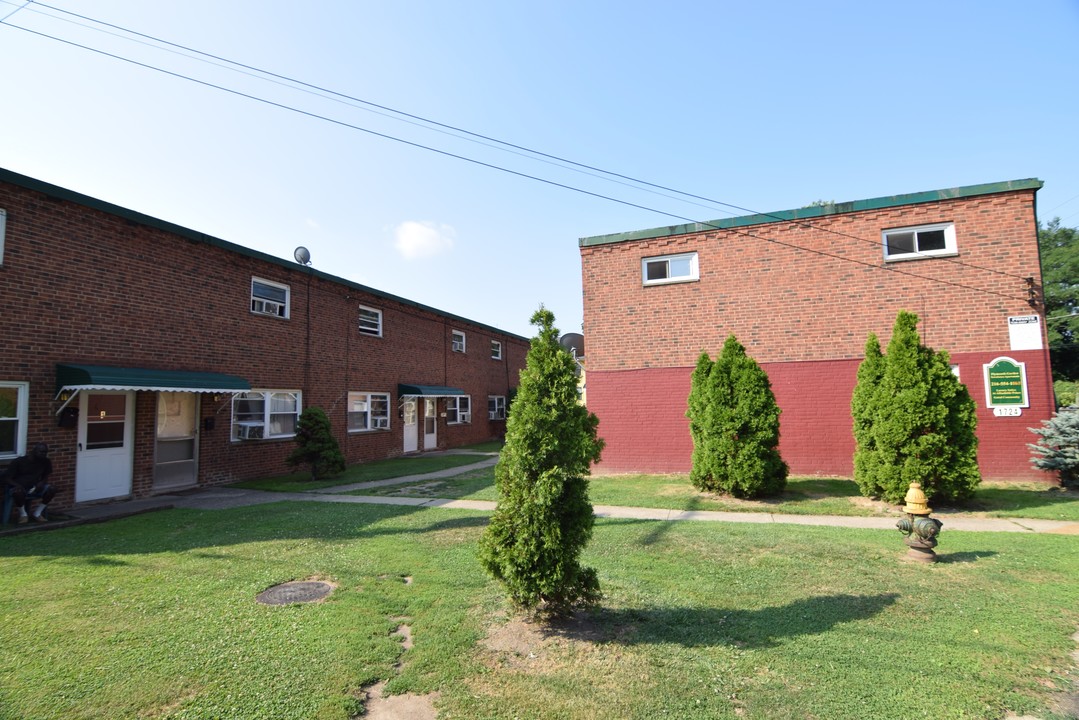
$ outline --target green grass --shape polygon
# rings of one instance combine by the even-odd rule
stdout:
[[[222,511],[169,510],[93,525],[0,537],[4,590],[0,597],[0,717],[6,720],[246,718],[347,719],[360,711],[359,688],[377,679],[388,680],[387,693],[440,691],[440,719],[807,718],[852,719],[923,716],[996,720],[1011,711],[1049,718],[1068,681],[1079,609],[1079,554],[1074,536],[954,533],[940,546],[940,562],[930,567],[900,562],[905,549],[897,532],[771,525],[599,520],[582,561],[598,570],[605,597],[600,608],[535,636],[511,624],[512,648],[483,641],[508,621],[500,587],[482,574],[475,547],[488,517],[483,512],[294,502]],[[338,589],[323,603],[266,608],[253,602],[257,593],[281,581],[309,578],[332,580]],[[410,626],[415,647],[405,651],[393,632],[401,624]]]
[[[677,510],[703,510],[811,515],[876,516],[889,514],[902,515],[901,508],[862,497],[854,481],[840,478],[791,478],[784,493],[778,497],[760,500],[745,500],[699,492],[693,488],[686,475],[621,475],[592,477],[589,484],[589,494],[592,504],[637,507],[652,507]],[[1028,483],[982,483],[971,501],[951,507],[934,503],[934,511],[940,514],[1038,518],[1079,522],[1079,492],[1047,485]],[[353,494],[417,497],[461,498],[497,501],[493,467],[452,477],[358,491]]]
[[[235,483],[232,487],[278,492],[302,492],[355,483],[374,481],[425,473],[472,464],[483,460],[483,456],[448,454],[387,459],[352,465],[342,474],[329,478],[311,481],[309,473],[303,472]],[[498,452],[498,443],[493,443],[493,449],[479,451],[484,452]]]

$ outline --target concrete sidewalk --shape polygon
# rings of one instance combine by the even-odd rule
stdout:
[[[214,487],[133,500],[80,506],[63,511],[67,519],[47,523],[5,527],[3,534],[22,530],[56,528],[103,521],[167,508],[187,508],[203,510],[216,510],[286,501],[389,505],[425,508],[442,508],[493,511],[496,503],[489,501],[354,495],[342,494],[364,489],[418,483],[448,477],[495,465],[498,457],[487,457],[479,462],[435,472],[325,488],[308,492],[282,493],[223,487]],[[860,517],[846,516],[796,515],[773,513],[698,511],[594,505],[595,517],[659,521],[692,521],[803,525],[895,530],[898,516]],[[1079,535],[1079,522],[1010,518],[983,518],[940,513],[932,515],[943,522],[943,531],[965,531],[1066,534]]]

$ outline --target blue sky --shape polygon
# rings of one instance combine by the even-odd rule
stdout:
[[[821,200],[845,201],[1031,177],[1046,182],[1038,197],[1039,218],[1079,226],[1079,4],[1076,0],[856,2],[664,2],[549,0],[545,3],[225,0],[49,0],[48,4],[0,0],[0,66],[5,68],[0,114],[0,166],[285,259],[303,244],[321,270],[521,335],[533,335],[528,319],[541,302],[553,311],[562,332],[580,332],[582,317],[578,238],[748,213],[600,177],[594,173],[377,109],[361,100],[575,162],[759,212],[786,210]],[[309,84],[305,87],[197,56],[151,37]],[[170,75],[68,44],[79,44],[174,73]]]

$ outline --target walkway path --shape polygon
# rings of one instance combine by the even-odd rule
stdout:
[[[64,512],[71,520],[50,523],[46,526],[58,527],[106,520],[154,510],[177,507],[207,510],[223,509],[285,501],[369,504],[490,511],[495,509],[495,502],[460,499],[418,498],[343,494],[365,489],[416,483],[448,477],[491,466],[497,462],[497,456],[489,456],[476,463],[424,474],[325,488],[308,492],[283,493],[223,487],[208,488],[181,494],[161,495],[143,499],[77,507]],[[596,517],[667,521],[696,521],[807,525],[895,530],[896,517],[867,517],[777,514],[773,513],[698,511],[593,505]],[[984,518],[964,516],[952,516],[942,513],[934,516],[942,520],[945,531],[975,531],[1032,533],[1079,534],[1079,522],[1013,518]]]

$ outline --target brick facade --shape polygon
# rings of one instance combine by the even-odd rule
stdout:
[[[1026,443],[1035,438],[1026,430],[1052,414],[1053,398],[1047,350],[1011,350],[1008,317],[1038,314],[1030,305],[1027,278],[1038,288],[1041,281],[1034,202],[1038,181],[1017,181],[721,221],[713,227],[687,226],[581,240],[585,335],[588,345],[588,407],[600,417],[600,434],[608,441],[598,472],[687,472],[692,448],[685,413],[690,374],[702,350],[715,357],[732,332],[769,374],[781,411],[781,452],[795,474],[851,475],[853,444],[849,401],[867,337],[873,331],[885,347],[898,311],[916,312],[923,343],[949,353],[978,406],[981,469],[985,478],[1046,480],[1047,476],[1031,468]],[[1031,404],[1020,417],[997,417],[985,405],[982,364],[1004,355],[1025,363]],[[883,260],[883,230],[939,223],[954,224],[957,255],[897,262]],[[642,258],[697,252],[699,281],[643,286]]]
[[[0,260],[0,294],[4,298],[0,324],[6,352],[0,355],[0,382],[29,382],[28,444],[43,440],[51,446],[60,508],[75,501],[76,428],[59,428],[55,414],[62,402],[55,399],[56,364],[62,363],[226,373],[246,379],[253,389],[302,391],[302,406],[324,408],[349,463],[396,456],[404,452],[398,383],[459,387],[472,397],[472,423],[448,425],[439,417],[438,448],[451,448],[503,436],[505,421],[487,421],[487,395],[508,396],[516,385],[529,347],[527,339],[320,272],[5,171],[0,171],[0,209],[6,210],[6,235]],[[200,394],[198,485],[208,485],[287,472],[283,460],[295,445],[290,439],[237,442],[231,439],[231,395]],[[152,493],[157,403],[156,392],[136,393],[132,496]],[[389,431],[346,432],[346,401],[349,390],[391,394]],[[250,312],[252,277],[289,286],[290,308],[288,320]],[[382,310],[383,337],[372,337],[358,332],[359,305]],[[466,332],[467,353],[450,351],[450,329]],[[502,342],[502,360],[491,359],[491,340]]]

